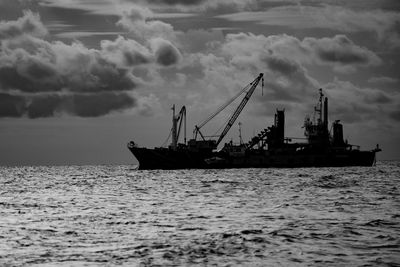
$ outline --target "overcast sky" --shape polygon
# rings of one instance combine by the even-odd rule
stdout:
[[[272,123],[275,109],[286,108],[286,137],[303,137],[302,125],[306,114],[312,115],[318,96],[318,89],[322,88],[329,99],[330,121],[339,119],[344,125],[344,135],[351,144],[361,145],[362,149],[371,150],[378,142],[384,151],[378,154],[378,159],[400,159],[400,1],[396,0],[311,0],[305,1],[249,0],[0,0],[0,165],[79,164],[128,164],[137,162],[125,146],[130,139],[142,146],[153,147],[163,144],[171,128],[171,105],[176,104],[178,111],[183,104],[187,109],[189,139],[193,127],[261,73],[265,74],[265,87],[256,91],[238,120],[242,123],[242,134],[245,141]],[[213,134],[225,120],[232,108],[203,130],[208,134]],[[236,122],[226,140],[238,141],[238,126]]]

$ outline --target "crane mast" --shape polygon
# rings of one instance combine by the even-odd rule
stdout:
[[[259,83],[263,78],[263,73],[260,73],[258,77],[251,83],[251,87],[246,94],[235,111],[230,118],[227,125],[225,127],[223,131],[219,137],[216,143],[216,146],[220,145],[219,144],[228,132],[238,117],[245,106],[252,95],[255,89]]]
[[[176,117],[175,112],[175,105],[173,105],[172,110],[173,110],[172,127],[171,131],[172,137],[172,142],[170,146],[174,151],[177,147],[180,134],[182,125],[182,121],[184,125],[184,142],[186,145],[186,110],[185,106],[182,107],[178,115]],[[178,127],[178,123],[179,121],[179,125]]]

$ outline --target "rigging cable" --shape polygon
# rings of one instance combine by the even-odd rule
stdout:
[[[169,140],[171,136],[172,132],[172,129],[171,129],[167,138],[161,146],[162,147],[164,147]]]
[[[199,129],[201,128],[216,116],[229,105],[234,101],[241,95],[249,88],[251,84],[250,84],[246,86],[239,92],[225,103],[218,108],[217,111],[212,114],[198,126],[198,130]]]

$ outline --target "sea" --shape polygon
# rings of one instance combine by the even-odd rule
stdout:
[[[372,167],[265,169],[188,170],[167,170],[144,171],[137,170],[134,165],[113,166],[46,166],[0,167],[0,266],[400,266],[400,161],[379,161]]]

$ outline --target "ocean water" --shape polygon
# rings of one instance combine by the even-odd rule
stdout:
[[[282,169],[181,170],[173,171],[139,171],[130,166],[8,167],[0,167],[0,266],[228,266],[400,266],[400,161],[385,161],[371,167]]]

